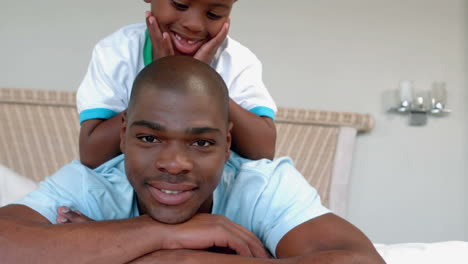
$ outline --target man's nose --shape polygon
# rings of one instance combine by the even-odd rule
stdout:
[[[184,19],[182,20],[182,24],[187,30],[191,32],[195,32],[195,33],[204,31],[205,26],[204,21],[202,14],[201,14],[195,10],[188,12]]]
[[[193,169],[193,161],[190,156],[187,149],[182,146],[178,146],[174,144],[165,148],[161,151],[156,159],[156,165],[157,169],[163,172],[168,173],[172,175],[176,175],[185,174],[189,172]]]

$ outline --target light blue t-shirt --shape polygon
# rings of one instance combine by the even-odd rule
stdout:
[[[327,208],[323,206],[317,193],[294,167],[290,158],[281,158],[273,161],[267,160],[254,161],[242,158],[235,153],[231,153],[231,157],[225,166],[223,176],[213,195],[213,214],[220,214],[241,225],[257,235],[271,253],[275,254],[277,245],[283,236],[295,227],[311,219],[330,212]],[[87,216],[97,221],[123,219],[135,217],[139,215],[135,193],[125,174],[124,161],[124,155],[120,155],[93,170],[86,167],[78,161],[74,161],[40,183],[38,188],[16,203],[27,206],[40,213],[52,223],[56,224],[57,208],[61,206],[67,206],[80,211]]]

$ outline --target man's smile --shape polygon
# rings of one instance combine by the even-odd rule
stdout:
[[[148,184],[148,186],[150,191],[154,199],[155,199],[160,203],[165,205],[169,205],[173,206],[182,204],[189,200],[194,196],[195,192],[198,188],[196,185],[183,183],[184,184],[173,184],[165,182],[152,182]]]

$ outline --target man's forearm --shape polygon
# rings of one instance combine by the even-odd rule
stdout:
[[[161,250],[135,260],[130,263],[135,264],[155,263],[156,260],[159,264],[167,263],[200,264],[216,264],[220,263],[227,264],[268,264],[273,263],[284,264],[307,263],[322,264],[320,263],[333,264],[340,264],[344,263],[351,264],[375,264],[386,263],[378,256],[365,253],[361,253],[354,251],[341,250],[320,252],[302,256],[279,259],[255,258],[215,253],[197,250]]]
[[[162,247],[161,235],[162,229],[159,224],[146,215],[136,218],[124,220],[95,222],[83,224],[57,225],[52,225],[5,217],[0,217],[0,263],[50,263],[66,261],[68,263],[125,263]]]
[[[150,263],[167,264],[175,263],[182,264],[214,264],[225,263],[229,264],[231,263],[235,264],[240,263],[248,264],[261,263],[278,263],[276,259],[261,258],[245,257],[237,255],[231,255],[211,252],[200,250],[176,249],[178,250],[160,250],[134,260],[128,263],[135,264],[152,264]]]

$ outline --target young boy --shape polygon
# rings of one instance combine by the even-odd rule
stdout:
[[[232,132],[233,140],[232,149],[241,155],[251,159],[273,158],[275,149],[276,131],[273,123],[276,106],[263,83],[261,63],[249,50],[227,36],[230,20],[229,16],[235,0],[144,0],[151,4],[151,12],[146,13],[146,24],[129,25],[100,41],[94,49],[88,71],[77,93],[77,102],[81,125],[80,136],[80,158],[82,163],[93,168],[120,154],[119,143],[119,131],[122,114],[127,108],[133,81],[141,69],[156,59],[172,55],[190,56],[209,64],[221,75],[229,88],[230,98],[230,119],[234,124]]]

